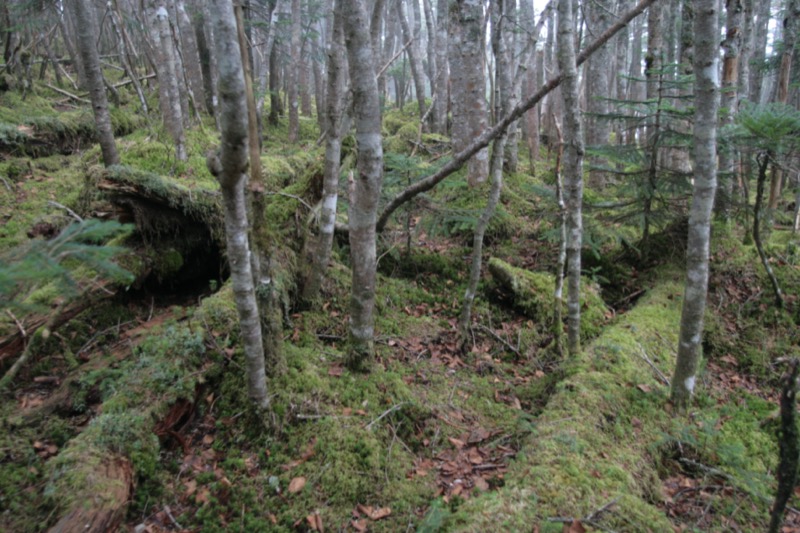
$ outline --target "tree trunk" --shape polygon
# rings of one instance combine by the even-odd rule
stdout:
[[[776,91],[776,102],[787,104],[789,99],[790,82],[792,75],[792,67],[794,55],[794,50],[797,40],[798,25],[800,25],[800,0],[786,0],[786,4],[783,22],[783,44]],[[770,211],[774,211],[777,207],[783,187],[783,169],[776,165],[773,170],[771,182],[768,207]]]
[[[672,382],[671,400],[679,409],[686,409],[693,396],[703,331],[703,321],[707,294],[709,261],[711,215],[716,187],[717,157],[716,151],[717,123],[717,113],[719,104],[718,57],[718,23],[719,13],[717,0],[696,0],[694,18],[694,69],[696,77],[695,88],[694,158],[695,165],[693,195],[690,215],[687,248],[687,277],[682,309],[679,343],[675,370]]]
[[[503,176],[503,164],[506,135],[502,132],[495,140],[493,145],[490,169],[491,173],[491,186],[487,203],[478,221],[474,232],[468,284],[463,301],[459,324],[460,344],[463,351],[467,351],[467,346],[471,337],[471,312],[482,270],[482,251],[485,232],[495,212],[502,188]],[[510,66],[504,33],[506,12],[505,8],[506,0],[497,0],[491,5],[493,33],[491,43],[495,55],[496,85],[497,95],[494,100],[496,108],[496,116],[503,116],[512,106],[512,84]]]
[[[116,148],[109,110],[104,81],[100,65],[99,55],[95,42],[96,35],[95,29],[94,11],[89,0],[75,0],[75,12],[78,23],[78,44],[82,62],[85,69],[101,150],[105,167],[120,163]]]
[[[435,126],[436,132],[445,135],[447,134],[448,126],[447,118],[450,100],[449,95],[449,66],[447,49],[448,37],[448,22],[449,18],[447,4],[448,0],[438,0],[437,5],[436,36],[436,82],[437,92],[436,101],[432,104],[437,107],[435,118]]]
[[[247,108],[242,63],[233,8],[230,0],[211,0],[211,12],[214,25],[219,75],[219,86],[221,134],[223,139],[218,155],[209,155],[209,169],[220,183],[223,198],[228,259],[247,366],[249,396],[258,407],[265,408],[269,405],[260,322],[251,268],[249,244],[247,235],[248,227],[244,187],[247,180],[245,173],[248,161],[248,134],[247,123],[241,118],[247,116]]]
[[[376,219],[383,174],[383,161],[380,106],[373,51],[368,34],[363,31],[369,23],[367,13],[361,0],[343,0],[343,21],[352,89],[358,153],[357,158],[357,173],[351,191],[349,222],[349,236],[351,251],[352,280],[350,310],[350,347],[347,363],[351,369],[362,369],[374,354],[374,313],[376,270]]]
[[[407,18],[403,12],[403,8],[400,2],[395,2],[395,11],[401,26],[404,42],[411,42],[406,50],[410,64],[412,77],[419,109],[418,114],[421,119],[426,116],[425,89],[424,77],[420,55],[419,46],[419,34],[412,34]]]
[[[749,81],[751,100],[758,104],[766,103],[767,96],[764,85],[764,64],[766,57],[766,50],[769,32],[769,24],[771,8],[771,0],[764,0],[757,3],[755,7],[755,12],[756,20],[754,24],[753,49],[753,63],[754,67],[751,71],[751,75]]]
[[[473,139],[487,128],[488,122],[485,93],[483,29],[484,25],[482,0],[451,0],[449,7],[449,40],[448,51],[450,68],[452,119],[452,141],[455,152],[462,150]],[[467,180],[471,187],[485,181],[488,174],[488,149],[482,149],[468,162]]]
[[[297,143],[299,136],[299,93],[298,88],[301,53],[301,4],[300,0],[292,0],[291,7],[291,22],[290,64],[286,66],[287,76],[286,82],[288,90],[289,108],[288,142],[292,143]]]
[[[184,127],[184,120],[178,83],[178,72],[176,68],[175,53],[165,0],[157,0],[153,5],[156,26],[158,35],[157,52],[160,56],[160,66],[159,84],[164,84],[164,91],[161,95],[168,100],[162,105],[162,109],[165,126],[172,136],[175,144],[176,158],[181,161],[185,161],[187,157]]]
[[[610,135],[610,124],[607,117],[609,110],[608,99],[611,93],[611,79],[613,55],[613,43],[608,43],[597,51],[587,63],[586,71],[586,87],[587,109],[586,142],[589,147],[598,147],[608,144]],[[587,30],[587,37],[593,40],[610,26],[612,22],[614,6],[613,0],[595,0],[586,4]],[[590,159],[589,187],[601,188],[605,182],[604,172],[595,167],[606,165],[606,159],[595,156]]]
[[[583,157],[584,153],[583,132],[579,103],[577,67],[575,53],[574,24],[571,0],[558,0],[558,63],[563,79],[561,90],[564,107],[563,117],[564,149],[563,168],[567,226],[567,314],[568,329],[567,342],[569,354],[574,357],[580,350],[580,288],[582,232]]]
[[[722,74],[720,128],[727,128],[732,127],[738,109],[739,59],[742,43],[742,29],[744,5],[742,0],[726,0],[726,37],[722,44],[724,55]],[[736,154],[731,143],[725,143],[720,151],[719,162],[719,171],[721,183],[716,198],[715,211],[723,220],[728,221],[730,216],[735,179],[735,162]]]
[[[333,28],[330,39],[328,55],[327,98],[326,120],[328,131],[326,139],[326,147],[321,210],[318,229],[319,233],[317,242],[311,256],[311,269],[303,289],[303,300],[308,306],[318,297],[324,277],[327,271],[332,249],[337,208],[341,152],[342,118],[346,80],[342,12],[343,0],[335,0]]]
[[[280,93],[280,67],[279,60],[280,42],[275,38],[270,54],[269,67],[270,71],[269,76],[270,112],[268,119],[269,123],[274,126],[278,125],[279,119],[284,113],[282,101]]]
[[[196,106],[201,102],[206,102],[205,89],[198,46],[194,29],[188,14],[187,14],[184,0],[174,0],[175,10],[177,14],[177,27],[179,31],[183,58],[183,63],[190,90]]]

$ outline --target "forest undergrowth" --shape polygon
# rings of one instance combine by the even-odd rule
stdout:
[[[639,247],[636,227],[613,221],[613,211],[587,210],[583,352],[562,361],[553,351],[552,296],[557,230],[550,163],[544,150],[533,177],[527,167],[507,176],[498,211],[487,233],[486,260],[516,279],[516,292],[486,268],[466,352],[460,349],[456,325],[466,282],[472,228],[485,200],[486,188],[468,188],[458,174],[397,212],[397,223],[380,238],[377,299],[377,357],[365,374],[345,368],[350,273],[346,240],[338,239],[321,304],[305,311],[293,305],[307,227],[320,193],[321,150],[315,146],[316,122],[303,122],[299,147],[282,143],[282,129],[271,131],[262,162],[272,191],[267,211],[275,241],[283,294],[285,373],[270,378],[271,407],[266,418],[250,407],[231,289],[221,253],[202,256],[203,247],[219,240],[219,199],[204,154],[217,141],[209,126],[189,132],[189,161],[174,162],[165,132],[150,124],[119,140],[123,167],[98,170],[99,148],[76,142],[64,144],[37,121],[35,136],[2,143],[0,202],[0,257],[33,241],[47,241],[79,217],[119,218],[136,226],[118,243],[133,250],[119,259],[136,280],[104,286],[107,293],[44,334],[28,339],[27,330],[62,308],[60,289],[41,279],[0,317],[0,367],[5,371],[20,354],[11,338],[33,342],[33,356],[3,396],[0,408],[0,528],[9,531],[42,531],[100,494],[109,513],[121,512],[123,527],[133,531],[585,531],[763,531],[775,488],[779,360],[798,354],[800,274],[797,235],[773,229],[767,248],[787,298],[787,310],[776,310],[755,250],[733,227],[715,225],[702,377],[695,406],[685,415],[671,409],[667,381],[674,365],[684,278],[685,218],[675,217]],[[441,164],[446,138],[418,137],[413,110],[387,110],[385,197]],[[785,521],[789,531],[800,530],[799,502],[792,502]],[[24,125],[18,116],[4,110],[0,132]],[[353,141],[346,140],[342,190],[353,159]],[[97,278],[87,274],[77,280],[83,289],[97,286]],[[1,109],[21,105],[2,94]],[[73,142],[83,134],[77,126],[67,134]]]

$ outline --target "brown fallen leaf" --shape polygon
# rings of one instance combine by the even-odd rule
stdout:
[[[343,367],[339,366],[331,366],[328,371],[328,375],[332,377],[341,377],[343,374]]]
[[[447,438],[451,444],[458,449],[462,449],[465,445],[464,441],[451,437]]]
[[[647,393],[651,392],[651,388],[649,385],[645,384],[640,384],[636,387],[640,390],[645,393]]]
[[[296,477],[291,480],[288,487],[288,493],[293,494],[300,492],[304,487],[306,483],[306,478],[301,476],[302,477]]]
[[[384,507],[385,508],[380,508],[373,510],[369,517],[373,520],[377,521],[382,519],[391,515],[392,512],[390,508]]]
[[[314,531],[324,532],[324,528],[322,522],[321,516],[317,513],[314,513],[306,517],[306,521],[311,529]]]
[[[214,436],[210,434],[206,434],[202,439],[202,443],[207,446],[211,445],[214,441]]]
[[[476,489],[480,491],[484,492],[489,490],[489,485],[487,481],[483,478],[481,477],[477,477],[473,479],[473,483]]]
[[[351,521],[351,525],[357,532],[361,533],[366,532],[368,528],[366,520],[361,519],[359,520],[353,520]]]

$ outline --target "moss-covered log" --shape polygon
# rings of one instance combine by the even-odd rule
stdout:
[[[565,380],[561,381],[505,478],[505,486],[495,493],[471,500],[461,507],[451,530],[472,531],[530,529],[532,524],[547,523],[547,518],[568,516],[578,519],[593,515],[594,527],[624,531],[671,531],[672,524],[657,505],[661,498],[656,460],[651,455],[668,430],[671,416],[663,407],[668,391],[641,354],[648,354],[651,361],[667,374],[673,363],[681,308],[672,301],[681,294],[680,273],[668,271],[642,301],[568,363]],[[607,511],[595,512],[607,505]]]
[[[129,460],[120,456],[88,456],[84,458],[83,468],[91,468],[91,472],[87,473],[87,486],[84,488],[90,492],[75,499],[73,506],[48,532],[52,533],[103,533],[117,530],[125,516],[127,505],[133,493],[134,486],[133,469]]]
[[[554,300],[555,280],[553,275],[541,272],[533,272],[515,267],[497,258],[491,258],[488,264],[489,271],[499,287],[511,296],[514,306],[527,317],[541,324],[552,324],[554,313]],[[584,278],[582,282],[582,291],[581,334],[583,338],[590,338],[597,335],[606,320],[607,306],[599,294],[599,288],[589,280]]]

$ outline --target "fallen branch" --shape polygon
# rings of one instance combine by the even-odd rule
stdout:
[[[48,83],[43,83],[46,87],[62,95],[79,102],[86,104],[91,105],[91,101],[59,88]]]
[[[48,201],[48,204],[62,209],[68,212],[76,221],[81,223],[85,221],[74,211],[70,208],[58,202],[50,200],[52,201]]]
[[[610,532],[613,532],[613,530],[606,528],[598,523],[596,521],[602,513],[606,512],[618,502],[618,498],[613,500],[598,508],[582,518],[568,517],[551,517],[547,519],[549,522],[570,523],[576,522],[588,524],[597,529]]]
[[[389,409],[385,411],[377,418],[365,426],[365,429],[371,429],[372,426],[390,414],[398,410],[404,406],[408,404],[408,402],[402,402],[393,406]]]
[[[517,357],[522,358],[522,355],[520,351],[498,335],[493,331],[489,328],[480,324],[477,326],[482,330],[488,333],[505,346],[508,350],[513,352]]]
[[[654,371],[660,380],[668,387],[670,387],[670,381],[658,368],[649,358],[644,350],[640,344],[639,348],[640,352],[639,357],[643,359]]]

